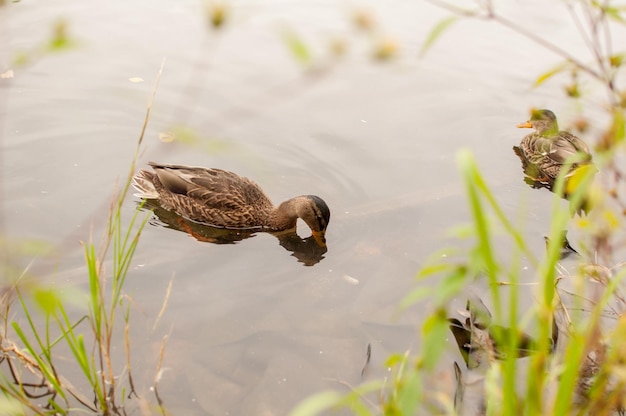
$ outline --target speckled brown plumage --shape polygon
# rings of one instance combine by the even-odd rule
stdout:
[[[307,195],[292,198],[275,207],[269,198],[255,182],[231,172],[218,169],[149,163],[155,172],[140,170],[133,179],[133,185],[139,192],[137,196],[148,199],[157,199],[163,207],[173,211],[188,219],[216,227],[232,229],[257,229],[265,231],[281,231],[294,228],[298,218],[302,218],[312,230],[313,234],[320,243],[324,243],[324,234],[330,218],[330,212],[324,201],[317,196]]]
[[[560,171],[566,163],[576,160],[569,169],[569,173],[582,165],[592,163],[592,158],[588,146],[580,139],[568,132],[559,130],[556,116],[549,110],[537,110],[532,113],[531,119],[525,123],[519,124],[518,128],[534,128],[536,131],[524,137],[519,146],[515,150],[522,160],[536,168],[539,177],[533,179],[539,181],[555,181]],[[578,159],[573,158],[576,154]]]

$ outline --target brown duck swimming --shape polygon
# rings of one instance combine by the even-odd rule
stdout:
[[[244,177],[221,169],[159,164],[150,162],[154,172],[142,169],[133,177],[133,187],[139,191],[137,197],[158,200],[163,207],[173,211],[185,218],[211,226],[229,229],[276,232],[294,229],[299,217],[311,228],[313,236],[320,245],[325,246],[325,234],[330,218],[329,208],[321,198],[313,195],[304,195],[287,200],[276,207],[256,183]]]
[[[553,184],[565,164],[571,163],[568,174],[574,172],[578,167],[592,163],[592,158],[588,146],[580,139],[566,131],[559,131],[557,120],[553,112],[549,110],[533,110],[530,121],[517,125],[518,128],[534,128],[535,132],[523,137],[519,147],[514,147],[515,151],[522,160],[525,170],[528,165],[535,169],[525,171],[535,182],[547,182]]]

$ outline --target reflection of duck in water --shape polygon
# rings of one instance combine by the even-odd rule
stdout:
[[[485,387],[485,377],[492,363],[497,359],[504,359],[512,337],[516,340],[513,353],[516,358],[522,358],[541,351],[542,344],[524,333],[491,323],[491,313],[480,299],[475,297],[467,301],[465,311],[458,311],[466,318],[462,321],[455,318],[448,319],[450,328],[466,366],[466,370],[462,371],[458,364],[454,361],[454,369],[456,381],[454,400],[454,407],[458,415],[470,415],[475,416],[488,414]],[[558,329],[553,319],[552,338],[546,341],[543,346],[548,347],[551,353],[558,340]]]
[[[158,219],[150,221],[153,225],[162,226],[187,233],[199,241],[217,244],[234,244],[245,239],[253,237],[258,230],[236,230],[214,227],[186,219],[175,212],[164,208],[156,199],[145,200],[144,208],[152,211]],[[293,230],[287,231],[272,233],[279,239],[279,244],[289,251],[304,265],[311,266],[322,260],[327,250],[326,245],[322,246],[311,236],[303,239]]]
[[[155,171],[140,170],[133,178],[133,185],[139,192],[137,196],[146,199],[157,199],[164,208],[174,211],[186,219],[220,228],[255,231],[282,231],[295,229],[298,217],[302,219],[311,229],[316,241],[321,245],[325,244],[325,233],[330,217],[329,208],[321,198],[312,195],[300,196],[288,200],[276,207],[258,185],[251,180],[223,170],[216,169],[149,163]]]
[[[535,132],[525,136],[519,146],[514,146],[513,150],[522,162],[522,167],[526,176],[525,182],[535,188],[547,188],[552,191],[556,180],[559,174],[565,166],[568,170],[565,176],[567,180],[578,174],[582,177],[586,174],[586,170],[590,168],[596,171],[588,146],[580,139],[568,132],[559,130],[556,117],[552,111],[544,109],[542,110],[533,110],[530,118],[527,122],[517,125],[518,128],[534,128]],[[586,212],[589,208],[584,202],[583,208]]]
[[[325,233],[330,217],[329,208],[321,198],[312,195],[300,196],[288,200],[276,207],[258,185],[251,180],[223,170],[206,168],[148,163],[155,171],[140,170],[133,178],[133,185],[139,192],[136,196],[149,200],[157,200],[162,207],[181,216],[188,228],[193,226],[232,230],[225,232],[221,230],[222,242],[229,242],[225,236],[229,235],[232,242],[248,237],[257,231],[276,232],[295,230],[297,219],[301,218],[312,229],[312,239],[321,247],[325,247]],[[168,225],[172,225],[171,221],[164,220]]]

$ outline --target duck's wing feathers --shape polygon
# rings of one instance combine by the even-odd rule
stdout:
[[[164,188],[172,193],[181,195],[196,200],[204,205],[226,210],[236,210],[249,205],[259,205],[271,204],[270,200],[255,182],[231,172],[213,168],[190,167],[177,165],[163,165],[150,163]]]
[[[132,185],[138,192],[134,195],[140,198],[151,199],[159,199],[159,194],[154,185],[154,173],[143,169],[141,169],[132,177]]]
[[[560,164],[564,164],[573,160],[576,160],[576,164],[590,162],[591,160],[590,150],[585,142],[573,135],[564,131],[560,131],[558,139],[553,141],[549,157],[554,161]],[[573,156],[577,156],[579,159],[573,159]]]

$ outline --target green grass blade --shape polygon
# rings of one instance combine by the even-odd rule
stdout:
[[[16,288],[16,292],[18,296],[22,310],[24,313],[24,317],[26,318],[31,331],[40,350],[43,351],[47,361],[50,362],[50,358],[49,349],[40,336],[40,332],[35,325],[32,315],[29,309],[26,304],[19,288]]]
[[[282,34],[281,38],[293,57],[300,63],[304,65],[309,65],[312,61],[312,56],[309,48],[302,38],[292,30],[285,30]]]
[[[560,63],[554,67],[547,71],[541,74],[533,83],[533,87],[537,87],[541,85],[549,79],[558,74],[563,72],[571,67],[571,63],[568,61]]]
[[[424,56],[426,53],[441,36],[455,23],[460,19],[456,16],[450,16],[438,22],[432,29],[427,36],[421,48],[419,56]]]
[[[299,404],[291,411],[290,416],[313,416],[335,407],[341,402],[343,395],[333,391],[328,391],[326,392],[316,394],[307,398]]]
[[[473,252],[474,266],[477,270],[481,269],[487,275],[494,303],[494,311],[497,316],[501,316],[501,305],[497,277],[499,270],[499,266],[494,256],[491,238],[491,231],[489,223],[487,219],[485,209],[481,201],[480,195],[483,191],[479,185],[482,181],[478,169],[470,152],[466,150],[462,150],[457,153],[457,162],[463,178],[472,214],[472,221],[474,225],[476,236],[478,240],[477,246]]]
[[[37,363],[39,369],[47,380],[52,386],[57,394],[59,394],[63,399],[67,400],[65,393],[60,384],[53,369],[39,357],[41,356],[34,351],[36,351],[31,343],[17,322],[12,322],[12,327],[31,356]]]

